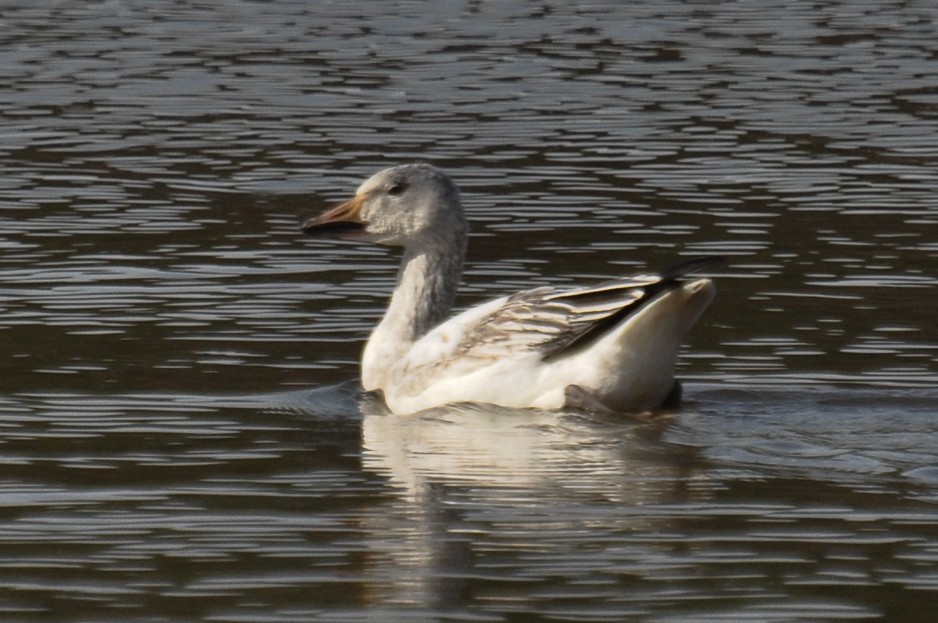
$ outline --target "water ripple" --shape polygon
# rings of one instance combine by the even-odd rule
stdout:
[[[379,14],[370,3],[152,3],[128,0],[102,3],[6,3],[0,35],[0,166],[0,466],[0,613],[14,620],[138,619],[230,621],[542,619],[692,621],[899,620],[924,623],[933,619],[936,495],[934,285],[938,133],[935,110],[934,7],[904,1],[701,5],[673,1],[608,5],[388,3]],[[354,379],[363,338],[381,314],[395,277],[395,253],[349,243],[300,239],[300,220],[349,195],[367,173],[410,159],[433,162],[453,172],[474,230],[460,307],[531,285],[590,281],[715,253],[729,258],[715,275],[720,296],[691,337],[679,371],[689,382],[686,410],[667,422],[622,422],[580,415],[451,410],[409,420],[390,418],[358,394]]]

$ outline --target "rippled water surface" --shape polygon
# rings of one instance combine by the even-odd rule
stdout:
[[[4,2],[0,31],[0,619],[12,621],[559,621],[933,621],[938,602],[938,84],[938,5],[912,1],[550,3],[546,2]],[[473,232],[461,307],[531,284],[589,281],[713,253],[728,256],[717,275],[718,299],[692,334],[681,364],[688,404],[673,418],[643,422],[570,413],[508,412],[469,406],[396,419],[356,389],[357,362],[363,340],[383,309],[397,269],[394,253],[353,244],[300,238],[299,221],[350,194],[362,179],[383,166],[416,160],[434,162],[461,185]]]

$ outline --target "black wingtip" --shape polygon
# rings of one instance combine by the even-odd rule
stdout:
[[[660,276],[662,282],[671,281],[678,279],[686,275],[702,271],[725,262],[726,256],[708,256],[687,261],[663,271]]]

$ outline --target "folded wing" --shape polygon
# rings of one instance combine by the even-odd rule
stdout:
[[[710,257],[687,262],[657,275],[641,275],[607,281],[588,288],[541,287],[520,292],[508,298],[504,304],[481,318],[464,332],[456,350],[459,357],[485,359],[519,355],[535,351],[546,361],[575,353],[589,346],[664,291],[677,287],[682,277],[714,265],[722,258]]]

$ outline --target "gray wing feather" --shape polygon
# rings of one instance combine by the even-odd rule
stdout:
[[[520,292],[508,298],[505,304],[485,317],[465,333],[457,349],[464,357],[497,358],[536,350],[545,359],[558,355],[601,322],[623,312],[627,307],[639,305],[646,296],[647,288],[661,281],[658,276],[640,276],[606,282],[590,288],[566,288],[542,287]]]
[[[468,358],[498,359],[508,355],[536,351],[546,360],[571,353],[590,344],[623,321],[664,290],[679,287],[681,277],[704,270],[722,262],[724,258],[716,256],[695,259],[673,267],[658,275],[641,275],[611,280],[586,288],[542,287],[520,292],[508,298],[502,306],[479,320],[477,324],[466,331],[456,349],[461,356]]]

